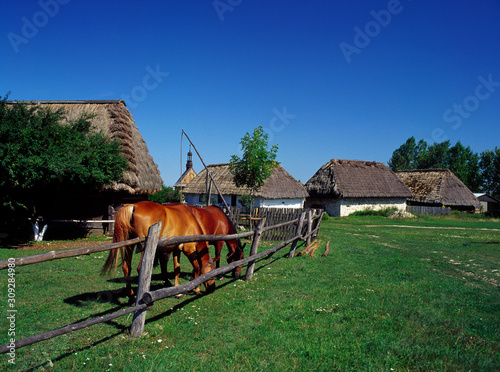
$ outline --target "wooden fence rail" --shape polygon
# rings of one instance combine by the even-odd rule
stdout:
[[[99,246],[62,251],[21,258],[16,258],[14,262],[16,266],[38,263],[60,258],[70,257],[113,249],[138,243],[146,240],[145,252],[139,275],[139,285],[140,291],[137,296],[136,305],[108,315],[69,325],[38,335],[15,341],[14,345],[10,344],[0,345],[0,354],[6,353],[16,349],[97,324],[109,321],[134,312],[134,317],[131,329],[131,335],[136,337],[142,335],[145,321],[146,308],[156,301],[179,294],[185,293],[195,288],[213,277],[230,272],[236,267],[248,264],[246,280],[251,280],[254,269],[248,270],[256,261],[266,256],[270,256],[287,245],[293,243],[288,257],[292,257],[298,240],[309,240],[319,232],[320,223],[323,213],[316,214],[308,213],[311,227],[314,223],[314,228],[308,228],[307,233],[303,234],[303,227],[300,221],[304,221],[307,212],[303,212],[300,218],[272,226],[264,227],[265,219],[261,222],[256,230],[240,234],[224,235],[199,235],[174,237],[158,240],[160,228],[156,225],[151,226],[147,238],[138,238],[122,242]],[[151,276],[152,265],[156,248],[196,241],[224,241],[253,236],[252,252],[249,257],[243,259],[213,270],[185,284],[174,287],[164,288],[150,292],[149,287]],[[260,238],[264,232],[277,228],[288,227],[286,226],[299,225],[294,236],[263,252],[256,254],[257,246]],[[9,260],[0,262],[0,269],[7,267]]]

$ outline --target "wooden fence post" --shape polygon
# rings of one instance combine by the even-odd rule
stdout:
[[[142,298],[145,292],[149,292],[154,258],[162,225],[161,221],[149,227],[146,243],[146,247],[143,256],[138,280],[139,284],[136,296],[136,306],[143,303]],[[139,337],[143,334],[146,315],[146,307],[135,312],[134,315],[130,331],[132,337]]]
[[[300,216],[300,217],[296,233],[296,236],[301,236],[302,231],[305,219],[306,212],[302,212]],[[293,241],[288,257],[289,258],[293,258],[295,254],[296,247],[299,239]]]
[[[257,253],[258,245],[265,225],[266,219],[264,216],[258,223],[258,224],[254,233],[252,244],[249,256],[251,257]],[[245,280],[251,280],[253,275],[255,264],[255,260],[252,260],[248,265]]]
[[[311,210],[309,210],[308,213],[308,227],[307,234],[308,236],[306,242],[306,246],[309,246],[311,242],[311,237],[313,218],[313,214]]]

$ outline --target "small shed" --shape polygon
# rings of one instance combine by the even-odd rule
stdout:
[[[278,165],[266,181],[264,186],[255,194],[254,207],[295,208],[302,208],[307,194],[305,187],[287,172],[282,165]],[[224,198],[225,202],[230,206],[242,206],[238,198],[250,192],[248,189],[236,186],[233,180],[233,175],[230,170],[229,164],[216,164],[207,166]],[[216,204],[221,204],[222,200],[214,187],[207,177],[207,170],[203,169],[184,189],[185,201],[189,204],[204,204],[206,201],[207,189],[210,189],[210,193],[213,197]]]
[[[403,212],[406,208],[406,199],[411,197],[411,192],[392,170],[382,163],[370,161],[332,159],[321,167],[306,184],[309,195],[305,206],[313,208],[323,208],[330,216],[347,216],[354,212],[367,209],[377,210],[394,207]]]
[[[123,100],[87,100],[85,101],[28,101],[23,103],[30,105],[34,105],[52,110],[64,109],[65,115],[63,123],[80,117],[84,112],[94,116],[90,119],[92,127],[103,132],[107,136],[119,141],[123,156],[128,160],[129,169],[125,171],[121,181],[106,185],[99,190],[82,193],[58,194],[56,199],[46,200],[46,205],[42,206],[44,217],[52,221],[99,220],[109,220],[114,218],[114,212],[124,203],[134,202],[147,199],[148,195],[161,190],[163,183],[158,167],[150,154],[147,146],[132,116]],[[49,225],[46,237],[53,236],[57,230],[70,232],[75,230],[101,234],[109,231],[110,223],[82,223],[56,222]]]
[[[500,217],[500,201],[491,195],[484,193],[475,193],[474,195],[476,196],[481,204],[481,212],[482,212],[490,216],[496,217]]]
[[[405,183],[407,187],[411,190],[412,194],[408,201],[408,206],[424,206],[441,208],[446,207],[452,210],[473,212],[477,209],[481,208],[480,202],[461,180],[457,177],[448,169],[425,169],[423,170],[405,170],[396,172],[399,179]]]

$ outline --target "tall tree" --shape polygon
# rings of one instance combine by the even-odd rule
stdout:
[[[497,147],[493,150],[487,150],[481,153],[479,162],[481,170],[483,183],[483,187],[482,191],[491,194],[495,196],[500,197],[500,148]]]
[[[240,140],[242,156],[232,155],[230,161],[230,167],[236,186],[249,188],[252,201],[256,193],[265,183],[277,165],[279,164],[276,160],[278,148],[277,143],[269,149],[268,140],[268,135],[264,132],[263,128],[260,126],[255,128],[252,134],[246,133],[244,137]]]
[[[85,189],[96,189],[103,185],[121,179],[128,164],[127,160],[122,156],[119,144],[91,128],[90,116],[84,115],[66,124],[61,124],[65,113],[61,110],[55,112],[34,106],[21,103],[7,104],[7,95],[0,102],[0,205],[14,211],[20,208],[33,210],[39,201],[54,197],[63,192],[70,193]]]
[[[413,137],[408,138],[406,142],[393,152],[391,159],[389,159],[388,164],[393,171],[402,170],[416,169],[421,168],[420,164],[425,162],[425,158],[427,149],[427,144],[425,140],[420,140],[417,145],[416,139],[412,136]]]

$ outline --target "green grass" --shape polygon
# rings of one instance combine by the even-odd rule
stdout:
[[[481,228],[500,229],[499,220],[419,217],[415,219],[395,220],[373,216],[323,220],[319,239],[330,242],[330,254],[322,259],[323,248],[318,249],[314,258],[302,256],[287,260],[288,246],[271,257],[257,262],[254,279],[248,282],[227,278],[217,283],[217,289],[212,295],[197,297],[188,294],[182,300],[171,298],[157,302],[148,313],[144,337],[132,340],[127,333],[132,317],[125,317],[17,350],[15,368],[8,364],[6,355],[0,355],[0,365],[3,370],[46,370],[173,371],[334,371],[432,371],[495,371],[500,369],[500,314],[500,232]],[[117,294],[124,284],[98,274],[106,255],[100,253],[16,268],[16,306],[19,312],[16,327],[18,339],[127,307],[127,299]],[[0,259],[43,253],[49,249],[27,250],[0,249]],[[0,324],[0,343],[6,343],[7,324],[3,315]],[[7,271],[0,271],[0,292],[6,293]],[[191,268],[183,256],[182,268],[186,275]],[[160,283],[155,269],[152,285],[157,288]],[[259,250],[271,247],[266,241]]]

